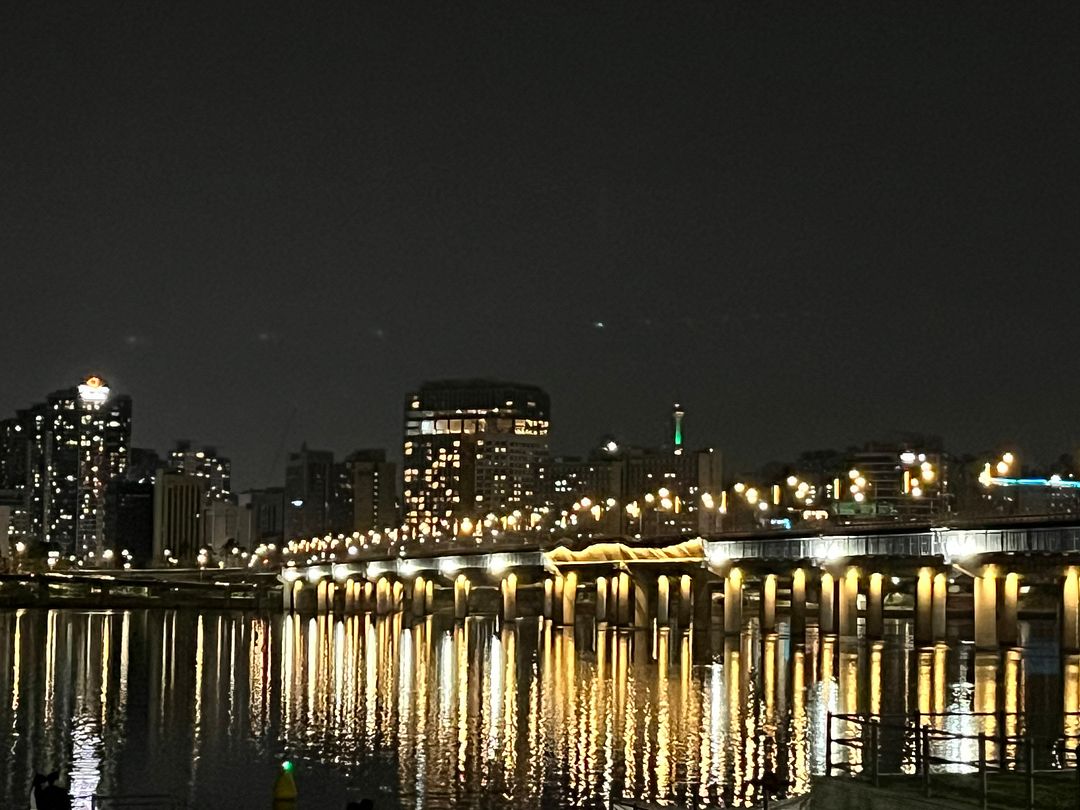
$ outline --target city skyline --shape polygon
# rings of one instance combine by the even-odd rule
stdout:
[[[646,444],[671,401],[682,401],[733,461],[759,465],[793,447],[838,447],[895,429],[942,434],[953,448],[1014,443],[1036,458],[1079,444],[1080,381],[1054,353],[1075,312],[1077,107],[1069,104],[1076,4],[1052,1],[1033,9],[991,2],[972,15],[962,6],[883,11],[854,5],[830,17],[798,4],[780,14],[715,4],[509,9],[482,2],[471,11],[338,5],[317,19],[267,11],[254,27],[241,7],[214,8],[211,37],[198,3],[135,13],[120,7],[27,10],[0,33],[15,74],[0,90],[7,117],[3,200],[6,315],[0,337],[13,358],[0,404],[7,411],[38,395],[43,381],[73,379],[93,367],[143,404],[135,443],[160,447],[186,435],[226,449],[244,486],[269,482],[279,446],[395,446],[400,398],[419,380],[475,374],[531,380],[553,396],[556,452],[571,452],[609,431]]]

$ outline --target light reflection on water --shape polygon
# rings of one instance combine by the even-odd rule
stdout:
[[[843,643],[810,635],[806,645],[794,645],[783,633],[761,636],[753,624],[738,638],[680,632],[598,632],[588,622],[566,631],[531,619],[502,627],[492,619],[475,618],[462,625],[440,616],[415,624],[402,617],[313,618],[167,611],[116,612],[0,611],[0,728],[4,728],[0,806],[23,807],[32,771],[63,767],[77,796],[165,792],[193,807],[229,805],[237,810],[267,806],[275,766],[285,755],[296,761],[302,806],[343,807],[346,799],[369,795],[383,805],[439,807],[452,805],[599,806],[620,795],[673,800],[684,805],[748,805],[760,799],[753,782],[774,768],[787,776],[798,793],[825,767],[826,712],[923,713],[928,724],[947,731],[996,734],[997,712],[1032,712],[1028,719],[1009,713],[1002,719],[1009,734],[1076,735],[1080,695],[1080,658],[1059,659],[1051,626],[1025,625],[1026,648],[988,655],[956,642],[915,650],[903,623],[883,642]],[[977,758],[977,743],[963,740],[942,743],[941,753],[960,760]],[[897,738],[891,765],[911,769],[912,742]],[[859,766],[860,750],[836,747],[832,761]]]

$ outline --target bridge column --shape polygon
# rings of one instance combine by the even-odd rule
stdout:
[[[944,572],[938,572],[934,577],[933,582],[931,628],[934,641],[946,639],[947,634],[947,610],[948,577]]]
[[[511,572],[504,577],[501,583],[502,603],[502,617],[504,621],[511,621],[517,618],[517,585],[518,579],[516,573]]]
[[[344,611],[347,615],[352,613],[354,609],[354,592],[352,579],[346,579],[343,584],[344,596]]]
[[[426,613],[426,582],[423,576],[418,576],[413,580],[411,602],[411,612],[414,617],[423,617]]]
[[[425,584],[425,592],[424,597],[425,613],[429,615],[434,612],[434,580],[427,580]]]
[[[743,600],[743,577],[740,569],[732,567],[724,581],[724,628],[725,634],[736,635],[741,632],[742,624]]]
[[[597,624],[608,622],[608,581],[606,577],[602,576],[597,576],[596,581],[595,620]]]
[[[283,612],[289,613],[294,609],[293,596],[296,582],[285,581],[282,585],[282,606]]]
[[[643,578],[632,580],[632,591],[633,607],[632,626],[639,628],[651,627],[650,598],[651,589]]]
[[[1068,567],[1061,591],[1062,598],[1060,614],[1061,618],[1061,647],[1064,652],[1075,653],[1080,651],[1080,576],[1076,567]]]
[[[576,572],[571,571],[563,578],[562,591],[562,621],[563,625],[574,625],[576,618],[577,578]]]
[[[804,569],[799,568],[794,571],[792,578],[790,604],[790,631],[792,639],[804,639],[806,626],[806,573]]]
[[[857,637],[858,600],[859,586],[859,569],[855,566],[847,566],[840,584],[839,603],[839,616],[838,635],[842,637],[851,638]]]
[[[977,649],[989,650],[998,648],[997,632],[996,599],[997,593],[996,578],[992,567],[988,567],[982,576],[976,576],[974,580],[974,604],[975,644]]]
[[[391,585],[388,577],[383,576],[378,579],[375,586],[376,614],[380,616],[387,615],[391,609]]]
[[[669,624],[670,620],[670,580],[668,576],[662,575],[658,577],[657,586],[657,622],[658,626],[665,626]]]
[[[883,601],[884,597],[883,584],[884,578],[881,573],[875,572],[870,575],[867,597],[867,609],[866,632],[867,638],[877,640],[883,638],[884,633],[883,618]]]
[[[933,640],[933,590],[934,570],[928,567],[923,567],[918,570],[915,591],[914,635],[917,644],[930,644]]]
[[[554,613],[554,583],[552,578],[545,578],[544,583],[543,614],[543,618],[547,620],[553,619]]]
[[[319,579],[316,588],[317,600],[316,609],[319,614],[328,612],[328,591],[330,583],[325,579]]]
[[[818,621],[820,634],[832,634],[836,632],[835,612],[836,590],[836,585],[833,575],[828,571],[823,571],[820,576],[818,601],[819,607]]]
[[[376,584],[366,579],[362,584],[360,592],[360,610],[363,612],[372,612],[376,607]]]
[[[620,571],[613,584],[613,594],[616,604],[616,623],[620,626],[629,626],[632,620],[631,605],[631,581],[628,573]]]
[[[469,593],[471,588],[471,584],[468,578],[463,574],[459,574],[455,580],[454,601],[455,618],[459,620],[465,619],[468,614],[468,609]]]
[[[1001,591],[1000,597],[997,628],[998,634],[999,645],[1014,646],[1018,643],[1018,616],[1019,576],[1015,573],[1009,573],[999,579]]]
[[[693,617],[693,580],[690,575],[685,574],[680,577],[679,601],[678,612],[678,620],[679,626],[684,628],[689,626]]]
[[[775,631],[776,625],[776,602],[777,576],[773,574],[767,574],[762,582],[760,605],[761,614],[760,619],[762,633],[770,633]]]
[[[294,612],[308,614],[316,612],[318,608],[317,599],[317,589],[314,585],[306,584],[301,580],[297,580],[294,584],[293,601],[293,608]]]
[[[564,591],[565,587],[565,579],[560,573],[553,578],[552,607],[552,612],[551,619],[554,625],[559,626],[563,624]]]

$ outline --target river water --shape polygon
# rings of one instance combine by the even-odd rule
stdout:
[[[923,713],[926,723],[954,731],[1033,732],[1046,740],[1045,758],[1058,738],[1076,744],[1080,659],[1060,656],[1052,623],[1024,623],[1022,648],[995,654],[976,653],[970,643],[956,640],[917,650],[907,622],[890,622],[884,642],[839,643],[810,634],[805,645],[792,644],[783,632],[762,638],[752,622],[738,639],[711,633],[597,631],[589,622],[561,631],[532,618],[504,626],[487,617],[461,624],[437,615],[415,625],[401,617],[318,618],[197,611],[90,612],[29,610],[0,613],[0,807],[24,808],[32,771],[62,768],[80,807],[90,808],[92,795],[169,794],[181,808],[268,808],[275,772],[284,757],[294,761],[302,808],[344,808],[347,801],[371,796],[377,807],[516,806],[599,806],[624,795],[696,806],[747,806],[760,799],[752,780],[773,769],[790,779],[792,792],[805,791],[810,775],[825,769],[826,712]],[[909,759],[911,743],[900,736],[884,745],[898,767]],[[954,759],[974,759],[976,742],[945,743]],[[834,744],[833,761],[858,763],[858,750]]]

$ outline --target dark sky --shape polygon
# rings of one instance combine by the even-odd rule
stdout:
[[[1080,313],[1080,3],[1064,2],[747,2],[235,3],[91,2],[9,2],[0,13],[0,337],[6,374],[0,413],[26,405],[93,369],[135,398],[135,443],[164,449],[176,436],[216,443],[233,458],[240,485],[260,485],[282,475],[278,449],[302,442],[335,450],[400,444],[402,396],[424,378],[498,375],[543,385],[552,394],[554,449],[579,453],[606,431],[643,444],[662,440],[672,399],[685,403],[689,442],[715,444],[741,465],[794,456],[800,449],[848,445],[898,430],[940,433],[957,452],[1016,442],[1029,459],[1080,448],[1077,318]]]

